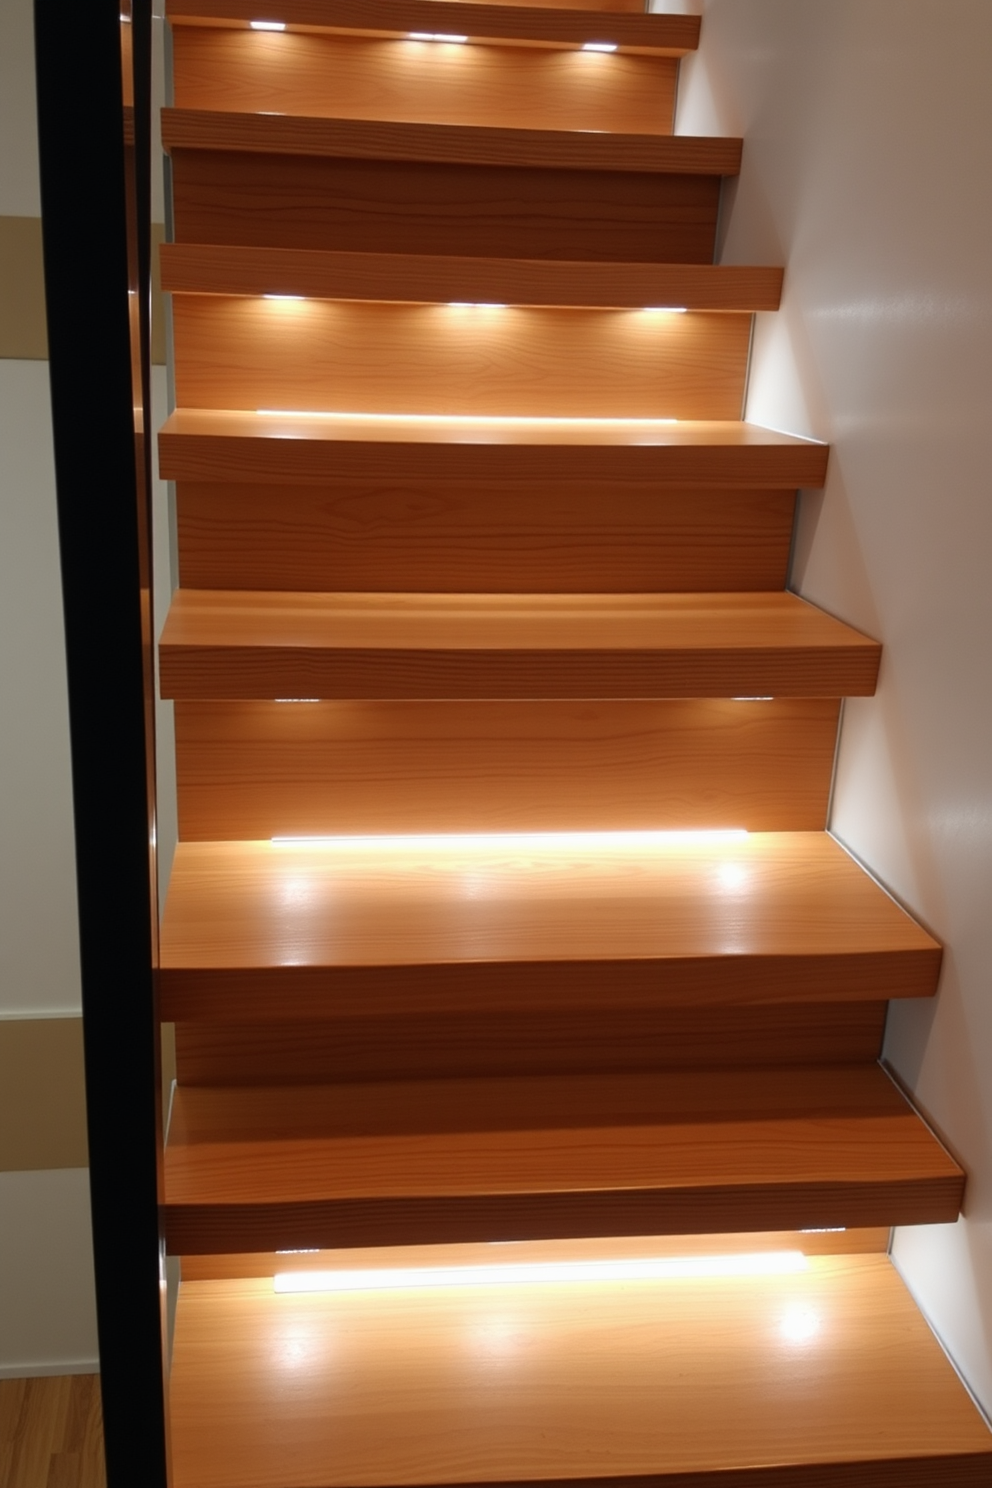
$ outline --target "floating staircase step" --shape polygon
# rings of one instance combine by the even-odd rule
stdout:
[[[468,3],[458,0],[364,0],[278,0],[279,17],[289,32],[334,33],[404,37],[412,32],[466,35],[472,42],[515,42],[556,47],[581,47],[585,42],[609,40],[620,49],[678,58],[697,48],[700,28],[699,16],[644,13],[642,0],[530,0],[500,4]],[[243,0],[169,0],[165,11],[172,27],[248,27],[251,15]]]
[[[331,839],[306,843],[180,843],[175,856],[162,930],[161,979],[164,1018],[281,1022],[361,1016],[528,1013],[600,1009],[606,1022],[617,1008],[798,1002],[856,1002],[934,994],[941,948],[825,833],[782,833],[720,839],[553,837]]]
[[[677,307],[692,310],[746,313],[778,309],[783,275],[782,268],[688,264],[608,263],[462,257],[392,253],[370,254],[208,244],[166,243],[160,249],[162,289],[177,294],[244,296],[278,294],[317,299],[420,303],[463,302],[469,304],[614,308]]]
[[[209,999],[197,1009],[198,1021],[181,1021],[175,1026],[177,1075],[182,1086],[250,1086],[520,1076],[661,1071],[675,1069],[868,1063],[880,1057],[887,1009],[886,1002],[798,1003],[723,1005],[716,1014],[711,1006],[610,1007],[607,1019],[594,1005],[528,1010],[500,1014],[474,1011],[470,1002],[441,1014],[390,1015],[387,1031],[375,1015],[305,1022],[204,1022],[201,1015],[210,1011]]]
[[[819,488],[824,484],[829,450],[826,445],[740,422],[675,422],[640,420],[580,420],[417,418],[401,415],[362,418],[346,413],[323,415],[178,408],[167,420],[159,436],[160,474],[168,480],[322,483],[333,478],[396,479],[405,476],[426,480],[527,482],[533,490],[542,480],[614,482],[616,486],[757,489]]]
[[[159,643],[162,697],[190,699],[388,699],[834,697],[873,694],[881,646],[792,594],[692,595],[347,595],[177,590]]]
[[[488,1081],[176,1090],[166,1160],[166,1235],[174,1254],[611,1236],[956,1222],[965,1177],[877,1064],[843,1068],[729,1070],[604,1077]]]
[[[246,840],[304,833],[368,835],[379,832],[584,831],[679,827],[717,828],[730,821],[751,831],[816,830],[825,828],[840,705],[832,699],[780,699],[764,702],[693,699],[662,702],[614,701],[607,703],[495,702],[364,703],[178,702],[175,709],[180,838],[187,841]]]
[[[245,113],[205,109],[162,109],[162,140],[167,151],[212,151],[384,161],[585,172],[725,177],[738,174],[743,144],[739,138],[469,126],[279,114]]]
[[[478,126],[670,134],[673,128],[678,68],[677,57],[623,50],[614,55],[596,55],[546,44],[446,45],[405,35],[400,39],[341,32],[260,34],[243,22],[240,27],[182,27],[173,32],[174,103],[181,108]],[[607,21],[586,17],[586,36],[591,25],[612,29]],[[435,13],[434,26],[445,22]]]
[[[758,1488],[985,1488],[992,1473],[992,1436],[888,1259],[877,1255],[809,1258],[800,1271],[644,1281],[448,1287],[293,1296],[275,1293],[271,1279],[185,1283],[179,1298],[170,1392],[175,1488],[411,1488],[441,1484],[619,1483],[625,1479],[690,1488],[732,1483]]]
[[[721,177],[739,170],[740,140],[358,120],[166,109],[162,112],[163,132],[173,163],[174,236],[178,241],[365,252],[393,251],[399,243],[408,253],[713,264]]]

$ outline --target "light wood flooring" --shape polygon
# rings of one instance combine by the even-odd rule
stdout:
[[[96,1374],[39,1378],[0,1380],[0,1488],[105,1488],[100,1381]]]

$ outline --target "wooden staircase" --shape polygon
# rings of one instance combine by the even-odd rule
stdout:
[[[890,1225],[954,1221],[965,1177],[879,1063],[886,1000],[935,994],[941,949],[825,831],[841,698],[874,691],[880,646],[786,590],[796,489],[824,484],[825,447],[741,422],[753,312],[777,307],[782,270],[713,265],[721,179],[739,169],[741,141],[673,136],[678,59],[698,43],[698,17],[640,14],[637,0],[465,3],[461,0],[282,0],[255,16],[242,0],[171,0],[176,104],[162,118],[172,164],[175,240],[162,251],[163,285],[172,292],[177,407],[160,436],[161,475],[176,482],[181,580],[160,644],[162,692],[176,701],[180,835],[162,933],[162,1005],[176,1027],[178,1078],[166,1156],[166,1230],[183,1267],[170,1391],[175,1488],[382,1488],[648,1479],[671,1488],[955,1488],[992,1482],[992,1437],[885,1255]]]

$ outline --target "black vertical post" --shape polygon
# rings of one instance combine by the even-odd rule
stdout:
[[[51,390],[69,694],[92,1207],[108,1488],[166,1488],[169,1479],[161,1222],[161,1108],[156,990],[157,928],[155,864],[152,634],[148,435],[149,175],[151,15],[148,0],[34,0],[40,155]]]

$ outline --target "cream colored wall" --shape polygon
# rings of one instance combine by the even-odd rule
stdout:
[[[86,1144],[68,720],[42,272],[31,0],[4,0],[0,7],[0,699],[0,1118],[0,1376],[95,1369],[97,1362]],[[163,706],[162,803],[158,835],[167,872],[175,830],[170,711]],[[165,488],[156,482],[156,612],[163,617],[171,588],[168,499]],[[152,370],[156,424],[166,415],[165,368]],[[153,217],[164,217],[160,174],[156,183]],[[86,348],[80,348],[80,375],[86,375]],[[159,359],[164,362],[164,342],[159,324]]]
[[[754,420],[825,438],[833,447],[827,490],[803,498],[793,570],[794,588],[885,642],[878,696],[845,706],[831,828],[948,947],[936,1005],[893,1005],[885,1053],[970,1174],[965,1218],[959,1225],[898,1231],[892,1253],[905,1278],[984,1406],[992,1411],[992,499],[988,434],[992,414],[992,7],[987,0],[706,0],[704,5],[653,6],[703,11],[701,55],[684,66],[678,126],[683,133],[742,133],[746,139],[740,184],[731,188],[722,224],[722,261],[787,264],[782,313],[758,318],[747,412]]]

